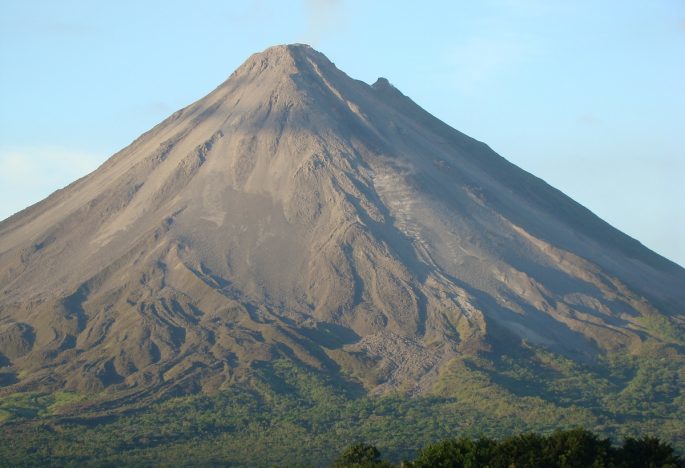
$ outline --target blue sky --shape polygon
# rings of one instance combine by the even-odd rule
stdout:
[[[685,5],[682,0],[565,1],[521,0],[449,1],[238,1],[122,1],[112,2],[4,0],[0,3],[0,220],[82,176],[172,112],[209,93],[252,53],[278,43],[304,42],[315,46],[351,76],[371,83],[382,75],[438,118],[488,144],[506,158],[551,183],[623,231],[676,262],[685,266]]]

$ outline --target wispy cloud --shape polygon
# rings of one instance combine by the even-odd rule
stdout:
[[[0,219],[4,219],[26,207],[39,201],[54,191],[67,185],[74,180],[94,170],[104,160],[103,156],[79,150],[50,146],[37,146],[20,148],[0,148]]]
[[[524,68],[546,54],[549,46],[537,28],[521,28],[522,24],[546,24],[573,12],[575,7],[558,2],[550,2],[543,0],[486,0],[482,15],[461,23],[459,28],[455,29],[451,40],[443,46],[442,54],[439,58],[446,66],[441,81],[449,80],[462,95],[476,96],[484,92],[489,93],[498,83],[511,78],[516,73],[525,72]]]
[[[343,0],[306,0],[305,5],[307,18],[307,30],[305,34],[305,40],[314,46],[317,46],[324,34],[334,31],[342,25],[345,21],[342,9]]]
[[[445,51],[445,60],[449,67],[452,82],[462,94],[474,94],[491,86],[493,80],[505,78],[507,74],[516,70],[534,56],[539,50],[538,46],[524,37],[514,35],[500,34],[485,35],[470,36],[463,41],[452,46]]]
[[[176,109],[167,103],[162,101],[154,100],[156,101],[150,101],[146,103],[134,106],[131,107],[130,112],[133,115],[141,115],[150,116],[161,119],[172,113]]]
[[[595,126],[598,122],[595,116],[591,113],[583,113],[577,117],[577,123],[581,125],[590,127]]]
[[[493,4],[507,15],[514,15],[532,17],[537,17],[564,10],[575,8],[572,4],[567,5],[562,2],[550,2],[547,0],[494,0]]]

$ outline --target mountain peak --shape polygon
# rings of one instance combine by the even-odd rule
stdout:
[[[282,60],[289,60],[298,57],[317,54],[322,55],[309,45],[300,43],[294,43],[292,44],[283,44],[271,46],[260,52],[254,54],[248,59],[248,63],[251,59],[268,61],[275,64]]]
[[[105,388],[200,386],[210,389],[248,377],[253,368],[282,355],[319,369],[340,369],[376,392],[405,387],[427,392],[452,358],[484,350],[531,344],[588,360],[607,352],[638,349],[641,342],[662,337],[647,324],[671,320],[659,310],[683,311],[685,271],[637,244],[564,195],[436,119],[382,78],[371,87],[351,78],[320,53],[303,43],[274,46],[251,56],[220,88],[162,122],[86,177],[4,222],[0,223],[0,367],[11,366],[12,378],[25,388],[54,388],[99,391]]]
[[[296,44],[282,44],[269,47],[261,52],[256,53],[252,55],[235,71],[234,75],[253,74],[258,74],[268,70],[276,70],[292,74],[300,71],[306,62],[304,59],[319,61],[323,58],[325,61],[330,63],[326,57],[322,54],[306,44],[294,43]]]
[[[259,55],[270,54],[274,55],[283,54],[291,54],[296,51],[318,52],[308,44],[300,43],[293,43],[289,44],[280,44],[268,47],[263,51],[252,55]]]

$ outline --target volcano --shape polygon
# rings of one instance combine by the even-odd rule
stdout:
[[[402,390],[417,395],[427,394],[455,360],[536,347],[588,366],[607,355],[638,355],[657,346],[682,354],[685,324],[685,270],[617,230],[553,187],[502,158],[486,145],[455,130],[426,112],[382,77],[371,85],[352,79],[309,45],[275,46],[251,57],[209,95],[170,116],[88,175],[0,223],[0,374],[4,392],[69,390],[82,393],[169,392],[211,392],[246,381],[261,364],[282,358],[356,384],[372,395]]]

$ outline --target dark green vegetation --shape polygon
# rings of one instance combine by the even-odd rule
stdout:
[[[488,467],[493,468],[522,467],[539,468],[566,467],[618,467],[633,468],[666,467],[675,468],[684,466],[681,458],[675,454],[673,448],[656,438],[644,437],[639,439],[627,438],[621,447],[614,447],[608,439],[599,437],[591,432],[581,429],[557,431],[548,436],[529,433],[512,436],[498,441],[488,438],[471,439],[464,437],[448,439],[430,445],[420,450],[415,460],[402,462],[402,466],[415,468],[454,467]],[[350,467],[382,468],[393,466],[389,462],[382,460],[379,450],[375,446],[359,443],[347,448],[334,462],[335,468]]]
[[[390,463],[381,460],[381,455],[379,450],[374,446],[362,443],[356,443],[347,448],[333,463],[333,468],[356,467],[382,467],[391,466]]]
[[[559,428],[583,427],[617,442],[627,437],[657,437],[681,453],[685,448],[685,364],[680,354],[665,347],[637,358],[625,356],[604,360],[601,365],[580,365],[560,356],[530,348],[517,355],[468,358],[453,362],[429,396],[409,397],[401,393],[372,398],[356,387],[327,379],[324,375],[284,359],[255,370],[252,379],[243,385],[233,385],[213,395],[199,395],[164,398],[151,405],[107,407],[103,395],[81,396],[63,393],[49,395],[17,394],[1,397],[0,412],[5,420],[0,426],[0,459],[10,463],[44,464],[49,461],[60,464],[107,463],[117,464],[155,462],[174,464],[184,460],[202,464],[225,462],[247,465],[305,464],[328,464],[349,445],[362,440],[378,448],[389,462],[415,459],[422,447],[454,435],[467,437],[500,438],[529,431],[548,434]],[[520,440],[538,443],[535,437]]]

